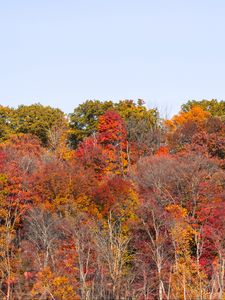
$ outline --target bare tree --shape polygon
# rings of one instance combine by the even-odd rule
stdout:
[[[86,214],[81,212],[78,213],[77,211],[73,210],[65,218],[62,223],[62,227],[66,237],[72,240],[75,250],[74,257],[77,257],[77,267],[79,271],[80,292],[82,300],[87,300],[91,299],[91,287],[87,283],[87,282],[91,267],[93,268],[94,259],[93,258],[93,227],[92,223]]]
[[[35,247],[35,255],[40,269],[43,269],[50,265],[50,264],[54,266],[54,248],[55,250],[57,240],[59,236],[59,231],[58,233],[56,225],[59,220],[53,215],[49,212],[47,212],[41,209],[33,209],[29,211],[29,212],[26,218],[27,228],[27,233],[26,237]]]
[[[124,290],[122,286],[122,280],[125,273],[125,265],[129,262],[131,258],[128,252],[128,246],[130,239],[128,235],[124,233],[122,228],[122,224],[121,219],[113,220],[111,211],[105,224],[98,223],[97,226],[95,236],[95,242],[100,260],[107,270],[110,280],[110,285],[111,294],[109,294],[107,299],[122,299]]]

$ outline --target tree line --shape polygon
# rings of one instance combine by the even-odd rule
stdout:
[[[121,300],[125,300],[224,299],[225,295],[225,149],[225,102],[214,99],[198,101],[191,100],[181,106],[180,112],[169,119],[162,119],[157,108],[147,108],[143,100],[122,100],[116,103],[109,101],[88,100],[74,109],[73,113],[67,115],[58,109],[38,104],[13,108],[0,106],[0,298],[8,300],[50,299],[61,300]]]

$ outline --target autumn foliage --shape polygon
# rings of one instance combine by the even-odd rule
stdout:
[[[94,101],[89,100],[78,107],[67,117],[59,110],[39,105],[23,106],[16,109],[0,106],[0,291],[0,299],[13,300],[40,299],[71,300],[82,299],[87,300],[104,299],[108,300],[133,299],[147,300],[154,299],[164,300],[185,299],[225,299],[225,174],[225,143],[224,102],[215,100],[189,101],[180,112],[169,120],[161,120],[156,109],[147,109],[143,101],[122,100],[118,103]]]

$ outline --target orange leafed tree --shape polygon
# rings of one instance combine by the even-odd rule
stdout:
[[[191,244],[193,240],[195,232],[191,225],[189,224],[188,219],[188,210],[178,205],[173,204],[166,207],[166,209],[170,215],[171,223],[170,232],[174,248],[175,262],[172,270],[171,283],[171,289],[172,299],[202,299],[207,299],[208,297],[207,291],[205,283],[205,274],[198,269],[196,262],[192,259],[191,252]]]
[[[174,129],[176,129],[181,126],[190,121],[192,121],[197,123],[200,125],[204,123],[211,115],[209,112],[205,111],[199,106],[195,105],[197,106],[193,106],[191,110],[187,112],[185,112],[181,111],[179,114],[174,116],[171,120],[167,120],[166,123],[168,126]]]
[[[193,106],[191,110],[187,112],[182,111],[177,115],[176,115],[170,120],[166,120],[165,123],[167,130],[167,140],[170,147],[175,150],[180,150],[187,144],[191,143],[192,137],[197,133],[204,129],[206,125],[207,121],[211,116],[210,112],[204,111],[200,106]]]

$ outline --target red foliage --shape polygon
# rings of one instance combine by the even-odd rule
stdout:
[[[125,208],[129,210],[129,206],[131,207],[134,200],[133,196],[131,192],[133,188],[130,183],[120,177],[116,176],[112,178],[107,180],[100,185],[96,190],[93,196],[96,203],[99,208],[100,212],[104,215],[108,215],[108,214],[111,209],[115,213],[121,216],[122,212]]]
[[[120,143],[123,149],[125,146],[126,139],[127,135],[126,133],[125,124],[123,120],[118,113],[117,113],[113,111],[109,111],[102,115],[99,119],[98,130],[99,134],[98,135],[98,139],[99,143],[104,145],[107,147],[111,148],[111,146],[116,146]]]
[[[163,146],[161,147],[157,150],[156,155],[160,156],[167,155],[169,154],[169,150],[167,146]]]

